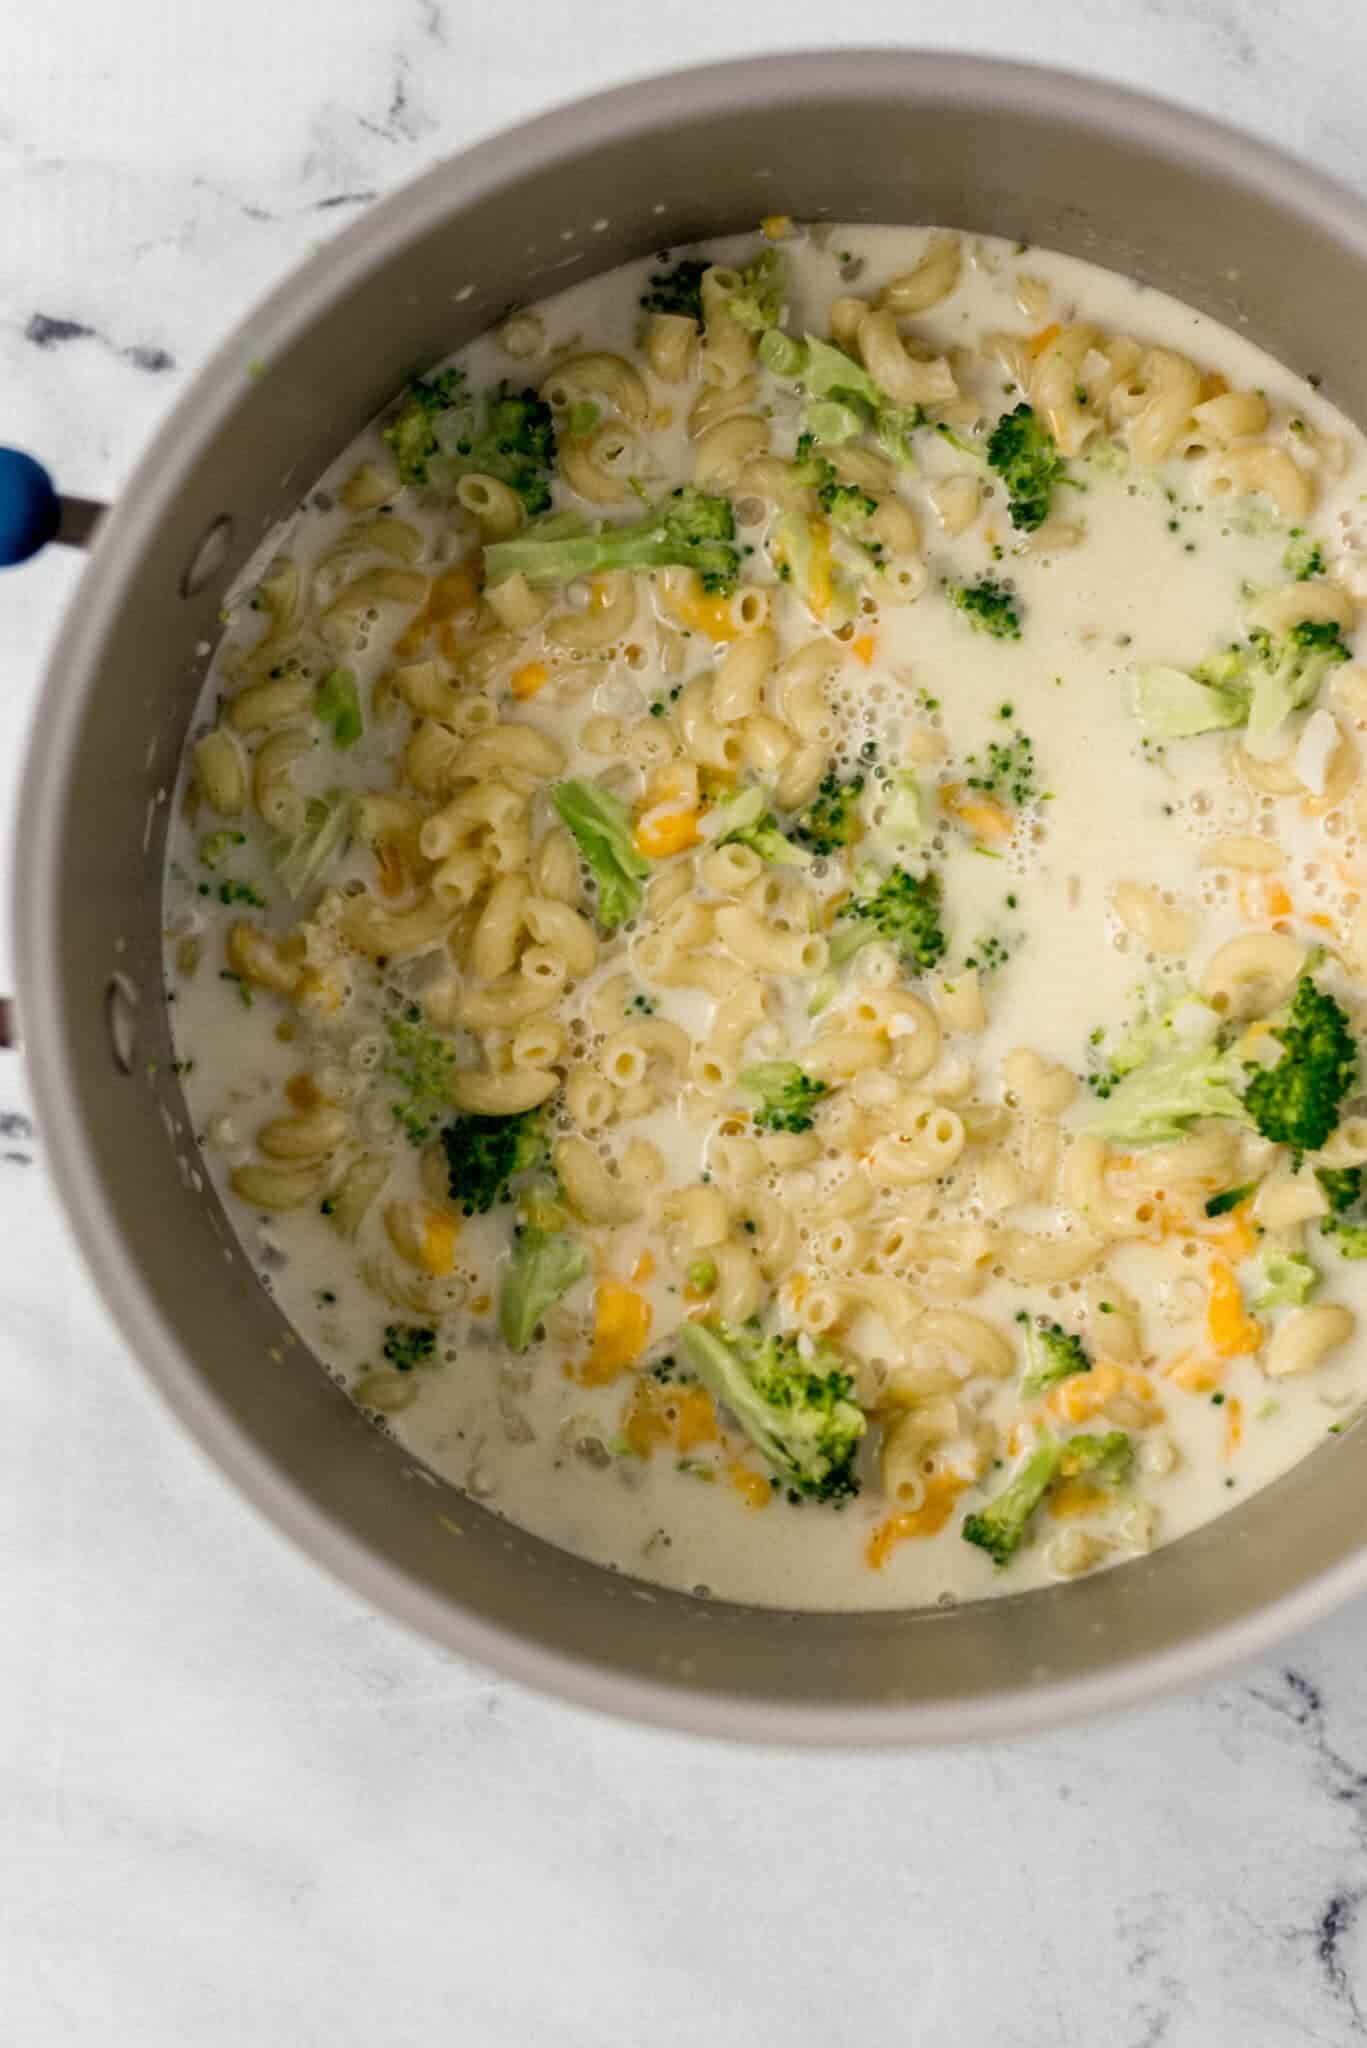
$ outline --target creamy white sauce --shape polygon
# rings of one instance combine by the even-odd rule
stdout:
[[[1156,963],[1177,980],[1250,924],[1239,898],[1262,881],[1200,864],[1203,846],[1237,832],[1283,846],[1296,932],[1313,941],[1312,913],[1343,934],[1355,902],[1351,803],[1323,818],[1305,816],[1299,799],[1260,798],[1230,776],[1221,734],[1178,743],[1146,760],[1129,702],[1127,670],[1138,659],[1193,666],[1239,634],[1239,587],[1281,584],[1286,529],[1245,501],[1207,497],[1195,463],[1121,472],[1073,459],[1054,514],[1083,529],[1077,546],[1021,554],[999,494],[967,533],[947,539],[927,499],[928,482],[980,469],[930,432],[919,433],[919,472],[902,486],[919,515],[930,584],[917,603],[880,608],[872,663],[845,657],[835,698],[849,768],[872,740],[880,767],[902,763],[912,734],[940,736],[946,757],[920,769],[925,792],[995,740],[1030,735],[1040,795],[993,858],[950,820],[936,834],[950,944],[946,977],[985,939],[1001,941],[1010,958],[983,978],[989,1021],[981,1036],[950,1035],[942,1059],[972,1067],[975,1101],[1001,1102],[1003,1056],[1023,1045],[1079,1074],[1093,1028],[1120,1033],[1156,965],[1119,925],[1108,900],[1117,881],[1152,883],[1190,914],[1191,960]],[[717,1443],[625,1455],[622,1418],[635,1378],[585,1386],[594,1279],[580,1283],[524,1358],[504,1354],[491,1310],[512,1210],[465,1221],[457,1241],[454,1296],[414,1402],[382,1424],[421,1460],[515,1523],[621,1572],[730,1599],[804,1608],[902,1607],[1021,1590],[1057,1575],[1060,1531],[1094,1530],[1102,1563],[1176,1536],[1236,1504],[1314,1448],[1363,1398],[1363,1365],[1353,1344],[1307,1375],[1272,1382],[1251,1355],[1227,1361],[1214,1392],[1185,1392],[1163,1368],[1201,1345],[1210,1232],[1118,1247],[1105,1267],[1142,1304],[1143,1368],[1162,1416],[1135,1429],[1139,1468],[1123,1494],[1065,1522],[1042,1509],[1020,1554],[1002,1573],[960,1535],[961,1519],[1007,1480],[1015,1382],[977,1387],[977,1419],[1003,1425],[1000,1462],[958,1496],[940,1532],[898,1540],[874,1569],[867,1546],[894,1511],[878,1486],[871,1428],[860,1497],[838,1511],[775,1497],[758,1510],[728,1472],[763,1470],[733,1428]],[[380,1367],[386,1325],[432,1320],[375,1292],[375,1262],[400,1270],[374,1210],[354,1247],[340,1240],[316,1204],[263,1219],[226,1189],[292,1075],[330,1065],[351,1075],[357,1129],[393,1153],[385,1200],[423,1197],[416,1152],[395,1132],[386,1084],[366,1067],[378,1045],[380,979],[361,972],[341,1017],[310,1019],[222,975],[226,926],[254,910],[216,900],[225,876],[261,893],[269,928],[291,922],[260,824],[200,813],[173,833],[166,890],[175,1039],[205,1160],[263,1283],[327,1370],[348,1386]],[[976,242],[955,292],[911,323],[936,351],[975,347],[982,333],[1080,321],[1179,351],[1235,389],[1265,391],[1277,426],[1292,416],[1344,441],[1346,467],[1317,466],[1318,502],[1309,524],[1332,562],[1356,548],[1367,473],[1360,437],[1292,373],[1228,330],[1175,301],[1071,258]],[[511,361],[491,335],[463,355],[473,386],[538,381],[568,344],[633,354],[647,261],[540,305],[547,345],[530,363]],[[829,303],[845,291],[867,296],[917,259],[923,232],[855,226],[788,243],[790,332],[826,332]],[[565,773],[599,776],[609,764],[576,744],[590,714],[638,720],[678,679],[662,674],[652,633],[637,633],[642,653],[612,662],[584,695],[550,691],[501,712],[554,734],[570,752]],[[595,1245],[599,1274],[627,1283],[649,1249],[656,1274],[636,1284],[651,1306],[651,1358],[686,1308],[667,1230],[648,1215]],[[609,1140],[650,1139],[666,1159],[666,1187],[696,1184],[728,1100],[689,1114],[667,1100]],[[344,756],[320,742],[294,773],[300,788],[389,787],[408,721],[383,723],[368,714],[365,739]],[[388,460],[373,428],[339,458],[280,545],[305,566],[323,557],[354,518],[335,495],[360,462]],[[1097,1314],[1079,1325],[1085,1282],[1022,1287],[993,1276],[963,1307],[1011,1332],[1017,1312],[1059,1314],[1101,1356]],[[938,588],[988,574],[1011,581],[1025,622],[1019,641],[975,635]],[[471,536],[436,495],[402,491],[394,509],[425,532],[424,571],[467,552]],[[748,1055],[802,1058],[809,985],[796,983]],[[966,1156],[935,1195],[939,1223],[983,1220],[981,1179]],[[1327,1274],[1320,1294],[1367,1312],[1367,1266],[1340,1262],[1312,1233],[1306,1244]],[[367,648],[349,658],[367,708],[404,619],[382,613]],[[673,482],[689,475],[679,388],[654,386],[675,415],[650,443]],[[836,1338],[845,1351],[896,1360],[899,1336],[863,1314]],[[703,1037],[710,1001],[697,991],[655,989],[658,1012]],[[245,607],[235,614],[202,710],[206,729],[232,658],[258,631]],[[967,378],[988,424],[1021,396],[996,369]],[[196,852],[205,831],[239,825],[249,841],[206,872]],[[782,1192],[800,1220],[828,1172],[821,1164],[787,1175]],[[1000,1221],[1036,1231],[1069,1227],[1052,1202],[1022,1202]],[[775,591],[786,646],[815,631],[791,590]],[[627,965],[614,944],[564,1014],[580,1017],[593,986]],[[372,857],[356,844],[328,882],[373,881]],[[1022,273],[1048,287],[1048,310],[1026,319],[1016,303]],[[774,385],[775,446],[788,447],[794,402]],[[750,236],[706,253],[739,262],[755,249]],[[417,992],[423,972],[400,964],[387,982]],[[711,652],[695,634],[686,653],[691,674]],[[1233,1402],[1243,1403],[1241,1441],[1227,1448]],[[200,964],[182,973],[186,938],[200,938]],[[593,1051],[586,1028],[571,1039],[570,1062]]]

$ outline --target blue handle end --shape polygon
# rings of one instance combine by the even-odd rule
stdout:
[[[60,500],[51,476],[33,457],[17,449],[0,447],[0,568],[20,564],[41,550],[57,533],[61,511]]]

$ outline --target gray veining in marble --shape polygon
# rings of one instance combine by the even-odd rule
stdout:
[[[495,2048],[744,2042],[755,2048],[1002,2040],[1013,2048],[1292,2048],[1367,2040],[1367,1616],[1354,1609],[1205,1697],[1024,1747],[907,1759],[735,1753],[614,1726],[543,1702],[411,1640],[325,1580],[250,1517],[146,1393],[75,1265],[27,1118],[18,1061],[0,1056],[0,1791],[0,2041],[28,2048],[360,2048],[450,2038]],[[72,0],[42,8],[0,9],[0,436],[42,453],[73,492],[111,495],[163,413],[226,328],[301,254],[445,150],[568,94],[675,62],[828,40],[837,17],[811,0],[558,11],[529,0],[335,0],[326,10],[247,0],[214,10],[182,0]],[[1348,1],[1244,0],[960,0],[952,10],[848,0],[837,16],[842,40],[959,44],[1067,64],[1146,86],[1264,132],[1346,178],[1367,185],[1367,12]],[[56,553],[0,581],[0,804],[7,812],[39,663],[78,570]]]

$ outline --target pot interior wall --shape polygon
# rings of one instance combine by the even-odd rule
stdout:
[[[620,1679],[653,1680],[664,1692],[632,1704],[667,1717],[763,1730],[780,1702],[818,1710],[916,1706],[907,1734],[989,1725],[993,1698],[1086,1678],[1237,1622],[1341,1562],[1360,1542],[1367,1434],[1345,1436],[1223,1522],[1120,1572],[1019,1600],[916,1616],[795,1617],[702,1604],[612,1577],[511,1529],[441,1484],[414,1484],[410,1459],[369,1428],[291,1338],[214,1206],[189,1186],[195,1152],[170,1078],[158,946],[158,874],[168,791],[226,582],[337,450],[404,380],[516,304],[655,247],[750,225],[759,213],[955,225],[1063,248],[1177,293],[1255,337],[1362,418],[1367,364],[1353,340],[1367,269],[1348,228],[1318,225],[1304,213],[1308,180],[1278,199],[1266,158],[1235,173],[1232,144],[1141,104],[1006,67],[882,55],[742,66],[633,89],[457,159],[369,217],[251,319],[168,427],[101,541],[56,662],[35,754],[24,829],[35,850],[21,1001],[64,1191],[106,1291],[155,1376],[211,1449],[277,1517],[366,1592],[449,1643],[603,1700]],[[105,983],[118,969],[140,993],[140,1038],[131,1076],[114,1072],[104,1017]],[[225,512],[235,527],[232,560],[197,598],[180,594],[195,540]]]

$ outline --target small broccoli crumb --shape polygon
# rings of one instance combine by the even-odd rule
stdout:
[[[454,1046],[427,1023],[418,1004],[407,1004],[401,1012],[388,1017],[384,1023],[389,1044],[380,1066],[381,1074],[394,1085],[398,1095],[391,1112],[411,1144],[421,1146],[433,1137],[450,1110],[449,1084],[454,1060]]]
[[[1092,1371],[1092,1362],[1080,1338],[1076,1334],[1065,1331],[1060,1324],[1042,1317],[1032,1319],[1023,1314],[1018,1318],[1025,1326],[1028,1367],[1020,1385],[1023,1398],[1033,1399],[1068,1377]]]
[[[1019,639],[1021,635],[1021,617],[1015,597],[1009,587],[989,577],[973,585],[946,584],[946,592],[950,602],[965,615],[973,629],[999,639]]]
[[[701,293],[702,278],[710,266],[706,261],[682,257],[668,270],[652,274],[649,279],[649,289],[640,299],[640,306],[648,312],[674,315],[690,319],[700,328],[704,323]]]
[[[843,783],[832,768],[823,777],[812,803],[793,820],[793,837],[818,856],[828,856],[861,837],[862,823],[858,811],[858,800],[865,787],[865,777],[858,773]]]
[[[795,1062],[776,1060],[757,1063],[741,1071],[737,1080],[742,1092],[754,1098],[758,1106],[752,1110],[752,1122],[761,1130],[799,1134],[812,1128],[814,1107],[827,1092],[827,1083],[809,1076]]]
[[[1037,800],[1036,763],[1033,741],[1022,731],[1016,730],[1009,743],[991,742],[987,748],[985,761],[975,754],[967,757],[966,764],[973,772],[966,777],[967,787],[979,793],[1010,801],[1015,806],[1022,808]]]
[[[1251,1197],[1255,1191],[1256,1183],[1246,1183],[1226,1190],[1208,1199],[1205,1205],[1205,1213],[1207,1217],[1214,1218],[1231,1212]]]
[[[399,1372],[408,1372],[433,1362],[436,1348],[436,1331],[433,1327],[408,1324],[388,1324],[384,1330],[383,1357]]]

